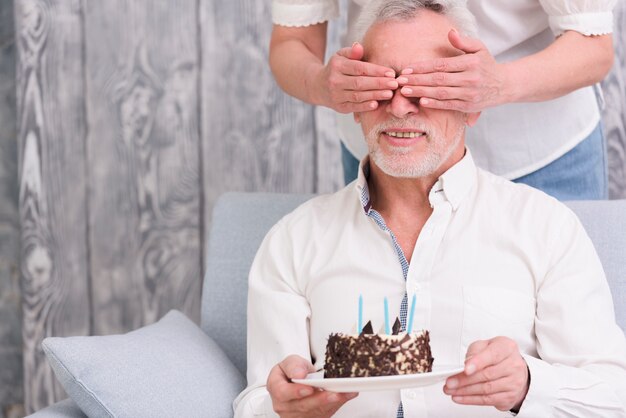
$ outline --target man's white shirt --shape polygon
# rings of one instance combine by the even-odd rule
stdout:
[[[418,237],[405,281],[392,234],[369,216],[367,180],[361,169],[357,180],[336,193],[313,198],[282,219],[267,235],[256,256],[250,274],[248,308],[248,388],[234,401],[235,417],[275,416],[265,384],[271,368],[292,353],[313,360],[316,370],[323,367],[327,337],[332,332],[355,333],[359,295],[363,296],[363,321],[371,320],[375,331],[384,329],[383,299],[388,297],[391,321],[399,314],[403,294],[417,295],[413,329],[429,329],[435,365],[462,365],[470,343],[503,335],[515,340],[528,364],[531,377],[530,389],[518,417],[626,417],[626,337],[616,324],[611,295],[596,251],[576,216],[564,204],[530,187],[515,184],[476,168],[469,151],[462,160],[441,176],[428,195],[433,211]],[[511,415],[491,407],[457,405],[443,392],[442,385],[382,392],[365,392],[342,406],[335,417],[394,417],[401,400],[405,417],[494,417]]]

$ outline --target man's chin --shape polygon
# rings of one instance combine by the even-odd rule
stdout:
[[[382,171],[387,175],[396,178],[416,178],[425,177],[431,175],[436,169],[437,164],[433,161],[417,161],[407,158],[402,158],[406,156],[396,154],[392,156],[382,154],[375,152],[370,154],[371,161]]]
[[[401,157],[407,155],[413,151],[414,151],[414,147],[402,146],[387,146],[388,151],[388,155],[393,156],[391,157],[397,156]]]

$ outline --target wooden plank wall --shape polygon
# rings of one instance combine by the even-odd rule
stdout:
[[[614,12],[614,37],[615,59],[612,70],[602,83],[606,106],[603,110],[602,115],[607,143],[609,171],[609,194],[611,199],[626,198],[626,5],[625,1],[619,1]]]
[[[87,123],[90,132],[87,137],[89,237],[91,271],[93,334],[105,334],[122,332],[154,322],[175,306],[194,319],[199,319],[199,297],[201,284],[200,201],[201,190],[200,173],[198,98],[198,51],[197,2],[183,1],[154,2],[150,0],[112,0],[104,2],[84,2],[85,36],[86,52],[84,74],[87,85]]]
[[[9,317],[15,325],[0,324],[0,338],[9,335],[9,344],[0,339],[0,360],[21,355],[13,349],[21,343],[15,333],[17,274],[22,279],[24,390],[1,391],[16,372],[0,368],[0,402],[22,396],[28,413],[64,397],[38,347],[45,336],[104,334],[124,332],[155,321],[173,307],[198,320],[205,239],[214,202],[223,191],[234,190],[298,192],[324,192],[336,190],[343,183],[332,113],[324,109],[314,109],[284,95],[274,83],[267,64],[268,40],[271,31],[269,1],[234,0],[229,2],[174,0],[159,2],[148,0],[15,0],[15,41],[18,53],[16,85],[11,87],[11,47],[0,20],[0,56],[0,60],[0,196],[0,322]],[[626,15],[621,5],[617,19],[616,48],[620,56],[604,85],[608,103],[604,116],[609,141],[612,197],[626,197],[625,44]],[[333,24],[330,51],[337,50],[336,34],[342,26]],[[21,226],[21,251],[17,245],[17,196]],[[10,0],[0,0],[0,19],[3,15]],[[17,134],[10,128],[17,112]],[[17,89],[17,103],[8,92]]]
[[[314,109],[284,94],[276,85],[268,66],[268,42],[271,31],[270,1],[252,2],[245,0],[233,0],[228,5],[207,1],[200,2],[202,63],[201,78],[201,108],[203,133],[202,148],[202,162],[204,177],[204,231],[208,232],[212,207],[217,197],[227,190],[252,191],[306,192],[336,190],[342,183],[339,164],[339,150],[332,127],[328,128],[326,122],[334,122],[325,112],[316,118]]]
[[[202,156],[206,197],[205,218],[210,219],[212,205],[216,198],[226,190],[294,191],[303,192],[315,190],[315,160],[313,108],[284,95],[277,88],[267,65],[268,41],[271,29],[270,1],[233,0],[227,7],[219,2],[203,1],[200,6],[203,67],[201,80],[202,112],[202,125],[206,133]]]
[[[26,411],[31,412],[63,397],[38,347],[46,335],[105,334],[124,332],[153,322],[174,307],[198,320],[204,237],[215,198],[226,190],[257,190],[314,193],[323,182],[325,190],[335,190],[339,184],[339,169],[319,170],[316,162],[325,145],[317,145],[314,109],[285,96],[275,85],[267,66],[267,41],[271,29],[268,3],[241,1],[218,6],[209,1],[155,3],[148,0],[116,0],[90,3],[82,0],[17,0],[15,13],[18,38],[18,98],[20,181],[20,217],[22,221],[22,273],[25,326],[24,374]]]
[[[342,169],[340,145],[338,138],[335,115],[333,111],[324,107],[315,107],[315,126],[317,139],[316,157],[317,155],[316,168],[318,173],[317,180],[317,192],[324,193],[329,193],[337,190],[344,185],[343,169]],[[326,57],[326,62],[340,47],[340,37],[343,33],[345,29],[345,19],[336,19],[330,22],[329,21]],[[340,16],[347,16],[348,10],[348,5],[346,1],[340,1]]]
[[[21,406],[23,399],[21,312],[19,282],[19,254],[20,250],[19,229],[17,168],[15,61],[15,38],[13,20],[13,1],[0,1],[0,417],[5,418],[24,416]]]
[[[86,127],[84,98],[85,92],[81,43],[83,27],[79,0],[52,1],[16,1],[18,58],[17,77],[18,136],[20,171],[21,268],[22,282],[25,400],[28,412],[64,397],[64,393],[47,364],[40,343],[47,335],[88,335],[91,330],[90,325],[89,260],[87,256],[86,181],[85,141]]]

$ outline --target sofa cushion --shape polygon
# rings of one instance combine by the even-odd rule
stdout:
[[[626,264],[624,255],[626,251],[626,199],[609,201],[573,201],[565,202],[578,216],[593,242],[604,268],[613,297],[617,323],[626,333]]]
[[[53,338],[43,340],[43,348],[56,375],[68,394],[89,417],[183,417],[232,416],[231,404],[223,399],[234,399],[245,386],[245,380],[214,341],[184,315],[177,311],[171,311],[158,322],[123,335]]]
[[[238,193],[230,192],[221,196],[214,207],[208,243],[207,263],[202,296],[202,328],[209,335],[224,349],[231,360],[238,368],[242,374],[246,374],[246,325],[248,274],[255,255],[263,239],[272,226],[281,218],[314,195],[274,193]]]
[[[65,399],[38,411],[33,414],[28,416],[27,418],[87,418],[87,417],[72,399]]]

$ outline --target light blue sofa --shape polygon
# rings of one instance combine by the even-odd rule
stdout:
[[[207,271],[204,280],[204,291],[202,297],[202,329],[221,347],[238,370],[245,376],[246,364],[246,311],[247,277],[250,266],[259,244],[269,228],[284,215],[312,196],[310,195],[248,193],[227,193],[220,198],[214,209],[208,245]],[[587,230],[597,249],[605,269],[613,293],[618,324],[626,331],[626,200],[613,201],[584,201],[567,203],[578,215]],[[34,418],[86,417],[72,400],[67,399],[33,414]],[[221,410],[226,410],[233,399],[223,399],[225,405]],[[222,376],[225,381],[241,381],[229,376]]]

